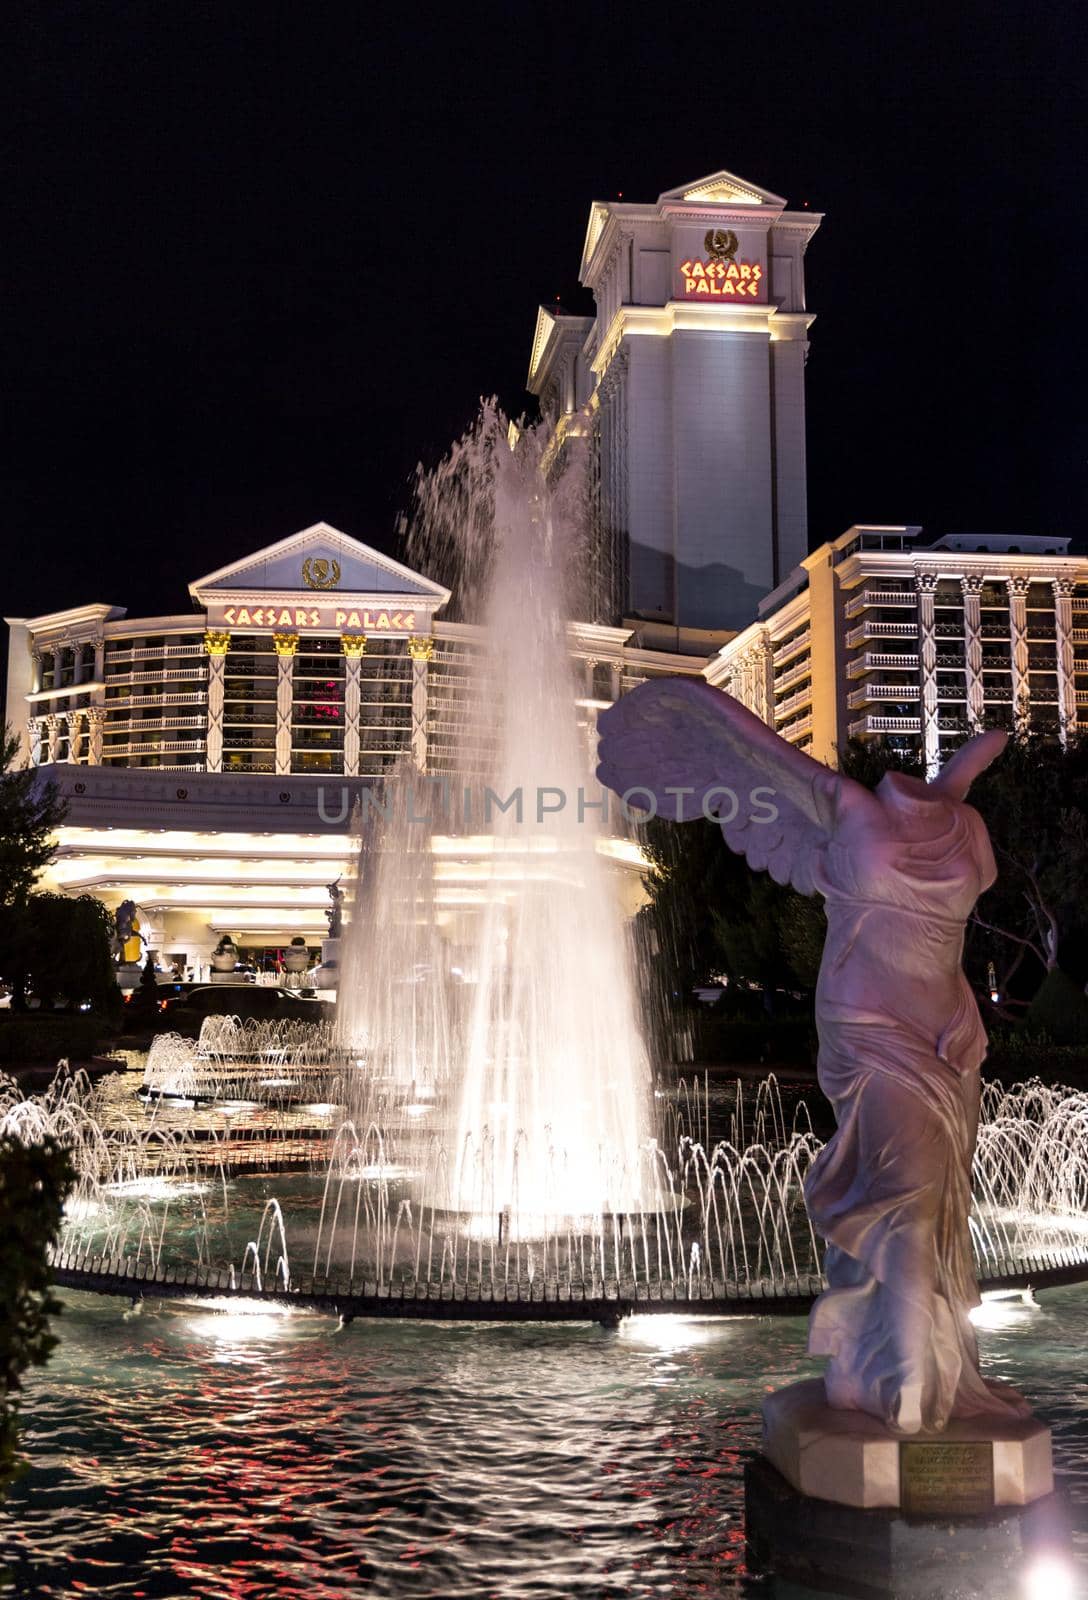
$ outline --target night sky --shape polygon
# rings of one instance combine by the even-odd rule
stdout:
[[[812,348],[808,370],[810,533],[814,545],[856,521],[921,522],[933,536],[953,529],[1081,535],[1084,519],[1085,6],[1066,3],[782,6],[753,3],[642,6],[459,7],[37,3],[5,10],[7,432],[3,612],[23,615],[96,600],[126,605],[133,615],[188,609],[187,581],[322,518],[390,551],[415,461],[435,459],[489,391],[519,412],[537,302],[589,310],[575,279],[591,200],[643,200],[723,166],[827,217],[807,256]]]

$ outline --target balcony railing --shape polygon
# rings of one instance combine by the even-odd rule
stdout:
[[[847,701],[849,709],[858,709],[867,702],[884,700],[899,703],[919,700],[921,695],[920,686],[909,684],[878,684],[865,685],[851,692]]]
[[[811,662],[807,657],[790,666],[785,672],[775,675],[774,685],[776,692],[785,690],[811,673]]]
[[[202,644],[192,643],[130,649],[107,649],[104,659],[107,664],[127,663],[136,660],[158,659],[165,657],[194,656],[203,654],[204,648]]]
[[[809,713],[786,726],[778,729],[780,736],[792,742],[803,736],[811,733],[813,716]]]
[[[878,652],[866,652],[848,661],[846,674],[851,677],[858,677],[869,671],[878,670],[894,670],[917,671],[919,664],[919,657],[915,654],[893,654]]]
[[[847,647],[853,648],[870,638],[913,638],[917,636],[918,627],[916,622],[886,622],[867,619],[845,636]]]
[[[192,728],[204,726],[207,720],[206,716],[202,714],[187,716],[166,716],[145,720],[116,720],[111,716],[107,722],[107,728],[110,733],[127,731],[141,733],[173,728]]]
[[[206,698],[205,691],[201,688],[190,691],[172,691],[157,695],[143,695],[112,699],[104,702],[105,709],[112,713],[116,708],[127,712],[130,708],[155,707],[163,705],[202,703]]]
[[[782,642],[773,649],[772,660],[776,666],[792,656],[809,647],[811,638],[810,628],[805,627],[801,632],[791,639]]]
[[[916,591],[883,590],[866,587],[850,597],[846,603],[844,613],[847,619],[857,616],[867,607],[886,606],[915,606],[917,599]]]
[[[104,746],[104,755],[116,756],[122,754],[203,752],[205,748],[205,741],[182,741],[154,740],[150,741],[130,742],[126,741]]]
[[[921,717],[903,716],[892,716],[869,714],[851,723],[849,731],[851,737],[861,737],[867,734],[884,733],[906,734],[919,733],[921,729]]]
[[[203,662],[173,667],[167,667],[154,671],[135,671],[107,677],[107,686],[113,687],[126,682],[140,683],[165,682],[181,678],[198,680],[207,677],[207,665]]]
[[[810,705],[812,696],[811,685],[775,704],[774,711],[776,719],[786,716],[805,705]]]

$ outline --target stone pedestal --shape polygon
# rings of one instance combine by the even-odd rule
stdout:
[[[218,971],[213,969],[210,975],[210,984],[225,984],[241,987],[245,986],[245,980],[237,976],[234,971]]]
[[[322,992],[338,989],[341,939],[337,937],[330,937],[322,941],[322,961],[315,974],[315,987]]]
[[[823,1380],[805,1380],[769,1395],[763,1403],[764,1454],[793,1488],[810,1497],[858,1508],[890,1508],[925,1514],[938,1508],[969,1514],[1004,1506],[1024,1506],[1052,1492],[1051,1431],[1033,1417],[1021,1420],[989,1417],[952,1421],[943,1432],[905,1436],[891,1433],[882,1422],[864,1413],[831,1409],[826,1402]]]
[[[776,1595],[829,1595],[845,1600],[1024,1600],[1027,1574],[1048,1564],[1072,1572],[1072,1544],[1068,1513],[1059,1496],[1051,1492],[1028,1506],[1005,1506],[973,1517],[909,1517],[894,1509],[858,1509],[799,1494],[764,1456],[752,1458],[745,1467],[745,1511],[749,1569],[774,1574]]]

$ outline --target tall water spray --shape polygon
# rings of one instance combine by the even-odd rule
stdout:
[[[477,424],[420,484],[408,555],[420,567],[452,583],[462,617],[481,626],[459,699],[454,768],[446,789],[431,788],[427,865],[421,865],[419,802],[391,804],[362,889],[371,913],[349,925],[345,991],[375,946],[374,897],[383,878],[404,898],[408,881],[417,907],[425,901],[418,882],[458,837],[475,864],[474,904],[450,914],[463,986],[460,1014],[434,1023],[436,1051],[445,1052],[449,1075],[444,1161],[433,1163],[425,1200],[439,1209],[491,1218],[506,1215],[525,1234],[555,1218],[630,1212],[641,1208],[648,1151],[649,1062],[640,1029],[629,942],[614,872],[601,847],[611,829],[594,776],[593,730],[579,722],[567,618],[579,614],[578,584],[584,568],[583,485],[576,466],[557,479],[548,471],[541,431],[513,431],[495,408],[485,407]],[[437,970],[433,918],[414,917],[412,935],[378,957],[389,981],[387,957],[415,968],[426,983]],[[383,1003],[371,976],[339,1003],[380,1051]],[[398,1026],[386,1009],[385,1031]]]

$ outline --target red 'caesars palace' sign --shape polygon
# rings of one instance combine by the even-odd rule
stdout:
[[[759,299],[763,274],[762,266],[757,262],[712,259],[708,260],[689,259],[680,264],[685,297],[730,298]]]

